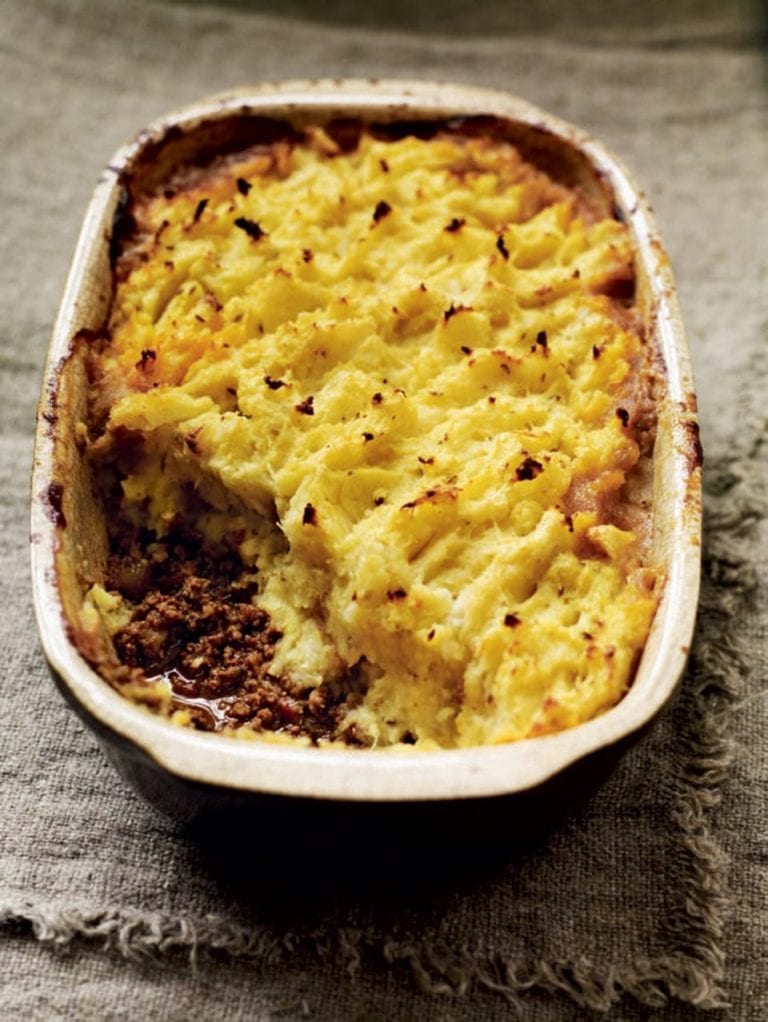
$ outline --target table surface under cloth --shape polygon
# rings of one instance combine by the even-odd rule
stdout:
[[[0,7],[0,335],[2,376],[0,486],[0,779],[0,1017],[4,1019],[457,1019],[617,1019],[768,1019],[768,768],[765,757],[768,705],[765,683],[764,504],[768,291],[768,65],[760,9],[745,2],[654,0],[645,4],[453,0],[199,3],[140,0],[5,0]],[[547,835],[489,866],[473,862],[408,883],[393,870],[359,868],[329,884],[316,864],[321,833],[297,833],[304,868],[264,867],[233,847],[212,849],[157,816],[119,781],[98,747],[53,689],[38,646],[30,594],[26,516],[35,408],[47,343],[79,227],[92,188],[114,149],[155,116],[212,92],[259,80],[324,76],[431,78],[506,89],[590,130],[625,160],[652,198],[677,276],[698,386],[706,462],[704,585],[699,628],[688,674],[673,704],[602,789]]]

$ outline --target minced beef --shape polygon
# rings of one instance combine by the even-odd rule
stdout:
[[[134,606],[130,622],[114,635],[115,650],[124,665],[140,669],[146,678],[166,677],[172,687],[175,705],[188,711],[195,728],[217,731],[224,727],[243,727],[309,737],[313,742],[334,738],[355,745],[366,744],[354,728],[341,728],[346,712],[360,698],[355,669],[337,684],[301,691],[269,671],[280,633],[272,627],[270,616],[251,601],[258,588],[254,574],[245,569],[236,553],[237,536],[213,550],[194,529],[178,526],[161,542],[148,532],[134,530],[122,523],[115,529],[106,582],[108,588],[118,591]]]

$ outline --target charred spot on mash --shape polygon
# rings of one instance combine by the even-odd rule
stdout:
[[[237,177],[236,182],[236,186],[238,190],[243,196],[247,196],[250,191],[252,187],[252,184],[242,177]]]
[[[593,345],[592,350],[592,356],[594,360],[598,360],[602,352],[602,348],[596,345]]]
[[[391,601],[396,601],[404,599],[407,597],[407,591],[401,587],[397,587],[397,588],[387,591],[387,599]]]
[[[543,467],[541,463],[528,455],[521,464],[517,466],[515,473],[518,481],[532,480],[543,471]]]
[[[314,415],[314,410],[313,406],[314,400],[313,395],[310,395],[295,406],[295,410],[306,415]]]
[[[443,321],[446,323],[454,316],[459,313],[465,311],[471,311],[471,306],[457,305],[452,302],[448,309],[443,312]]]
[[[510,255],[505,243],[504,238],[502,233],[497,238],[496,244],[496,248],[502,256],[505,261],[508,261]]]
[[[374,440],[374,434],[366,430],[362,435],[365,443],[370,442]]]
[[[272,390],[277,390],[281,388],[286,386],[286,384],[283,380],[275,379],[268,375],[265,375],[263,379],[268,388]]]
[[[202,426],[199,426],[184,437],[184,441],[190,451],[194,454],[199,454],[199,447],[197,439],[199,434],[202,430]]]
[[[222,303],[212,291],[208,289],[205,289],[204,300],[216,313],[222,311],[224,307]],[[226,343],[223,347],[227,347]]]
[[[311,503],[307,503],[304,508],[302,518],[302,524],[307,525],[317,525],[317,512],[315,508]]]
[[[135,363],[135,367],[140,370],[145,370],[150,363],[154,363],[157,358],[157,352],[153,349],[142,349],[140,359]]]
[[[539,347],[546,355],[548,352],[548,340],[547,333],[544,329],[537,332],[535,343],[531,348],[531,352],[535,352]]]
[[[312,261],[314,257],[314,254],[312,250],[308,248],[304,248],[302,251],[302,258],[305,263],[308,263]]]
[[[389,203],[384,200],[380,200],[376,205],[373,214],[373,221],[377,223],[391,212],[392,208]]]
[[[257,241],[266,235],[266,233],[257,222],[245,217],[237,217],[234,222],[234,226],[244,231],[252,240]]]
[[[413,500],[405,503],[401,505],[401,510],[412,509],[422,504],[431,502],[435,503],[455,500],[459,494],[456,486],[449,489],[431,488]]]
[[[153,239],[157,245],[160,241],[163,234],[170,225],[170,221],[165,217],[154,232]],[[148,254],[145,252],[140,255],[141,261],[145,261],[149,258]]]
[[[628,410],[622,407],[618,407],[616,410],[616,414],[624,428],[628,428],[630,416]]]
[[[498,360],[499,368],[508,375],[511,373],[511,364],[513,360],[509,354],[504,349],[492,349],[491,355]]]
[[[193,215],[193,223],[197,223],[207,206],[209,202],[209,198],[205,197],[198,202]]]
[[[504,621],[504,625],[508,627],[516,627],[521,624],[521,620],[517,614],[511,612],[505,614]]]
[[[446,232],[453,233],[457,232],[463,227],[466,222],[464,218],[460,218],[454,217],[444,229]]]

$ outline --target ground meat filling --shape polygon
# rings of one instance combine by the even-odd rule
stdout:
[[[310,692],[297,690],[268,671],[281,633],[272,628],[269,615],[251,602],[258,588],[254,574],[245,570],[232,549],[210,550],[198,532],[179,526],[160,542],[151,533],[125,528],[117,531],[117,549],[108,560],[107,587],[118,592],[134,606],[130,622],[114,635],[115,650],[124,665],[139,669],[148,679],[165,678],[172,687],[176,707],[188,711],[192,725],[203,730],[219,730],[226,726],[248,726],[257,731],[270,731],[309,737],[314,744],[322,739],[339,740],[355,746],[365,742],[353,727],[340,727],[347,711],[361,696],[353,671],[336,686],[324,685]]]

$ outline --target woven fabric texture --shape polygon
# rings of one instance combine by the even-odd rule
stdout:
[[[584,1018],[761,1020],[768,1017],[768,884],[765,656],[765,398],[768,319],[768,92],[757,7],[690,0],[645,5],[478,3],[357,4],[335,0],[319,8],[303,2],[204,5],[143,0],[9,0],[0,19],[1,291],[0,620],[3,825],[0,829],[0,1016],[12,1019],[255,1018],[483,1020],[519,1016],[539,1022]],[[158,816],[127,789],[51,684],[38,646],[31,599],[27,547],[28,483],[36,402],[50,330],[89,192],[115,147],[166,110],[239,83],[319,75],[413,77],[460,81],[510,90],[592,131],[625,159],[652,198],[676,270],[697,380],[706,455],[704,580],[697,636],[685,682],[655,728],[632,750],[603,788],[553,829],[489,864],[483,857],[409,876],[378,861],[330,878],[317,864],[321,834],[295,834],[304,868],[258,863],[249,849],[188,834]]]

